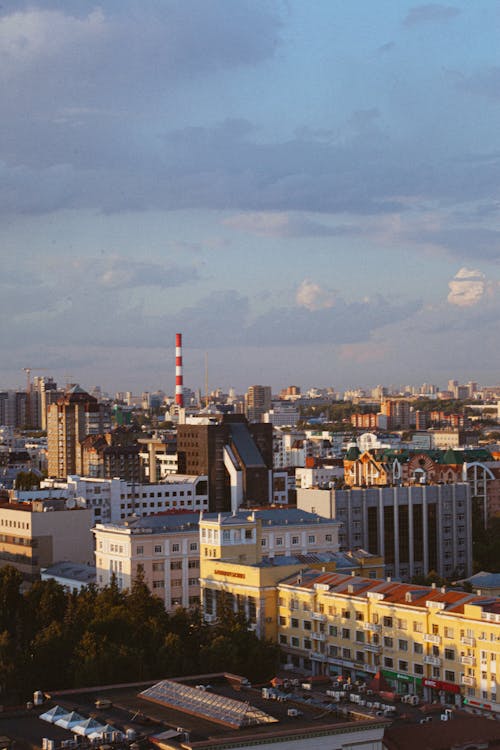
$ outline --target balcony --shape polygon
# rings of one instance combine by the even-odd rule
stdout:
[[[466,655],[467,656],[461,656],[460,659],[460,663],[465,665],[474,666],[475,666],[476,662],[476,660],[474,656],[470,656]]]
[[[461,679],[461,684],[473,687],[475,686],[475,678],[472,676],[467,675],[463,675]]]
[[[439,635],[435,634],[425,634],[423,640],[427,643],[431,643],[437,645],[441,644],[441,638]]]
[[[365,650],[377,654],[381,652],[382,648],[380,644],[365,644],[364,647]]]
[[[424,656],[424,663],[430,665],[438,667],[441,665],[441,660],[439,657],[433,656]]]
[[[318,641],[324,641],[326,640],[326,636],[325,633],[314,632],[310,635],[312,635],[312,639]]]
[[[373,665],[365,664],[364,667],[364,671],[375,674],[377,672],[380,667]]]
[[[326,622],[327,618],[325,614],[318,612],[311,612],[311,616],[313,620],[321,622]]]
[[[460,640],[461,644],[466,646],[473,647],[476,645],[476,641],[474,637],[464,636],[462,636]]]
[[[365,622],[363,626],[364,630],[372,632],[380,633],[382,628],[381,629],[381,625],[369,622]]]

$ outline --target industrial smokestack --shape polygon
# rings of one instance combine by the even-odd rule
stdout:
[[[179,408],[183,408],[184,404],[183,397],[183,380],[182,357],[182,334],[177,332],[176,337],[176,391],[175,400],[176,404]]]

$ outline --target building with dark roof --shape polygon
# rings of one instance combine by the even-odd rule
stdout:
[[[178,470],[181,473],[209,475],[209,510],[220,512],[234,510],[241,506],[251,507],[266,505],[272,502],[273,492],[273,429],[271,424],[249,424],[243,415],[231,415],[227,414],[211,419],[194,420],[186,424],[179,424],[177,436]]]

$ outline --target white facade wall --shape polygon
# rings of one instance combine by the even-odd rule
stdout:
[[[193,524],[188,515],[185,528],[163,528],[128,526],[124,523],[114,524],[97,524],[93,530],[95,537],[95,557],[97,586],[103,587],[109,584],[114,573],[120,588],[129,588],[138,572],[138,566],[142,566],[145,580],[152,592],[162,598],[167,611],[175,610],[177,606],[189,607],[198,603],[200,594],[199,580],[200,552],[200,533],[197,522]],[[330,524],[320,523],[262,526],[261,534],[262,554],[266,557],[290,556],[300,554],[334,552],[339,550],[339,525],[335,520]]]
[[[344,474],[343,467],[337,466],[333,467],[313,467],[315,468],[300,467],[295,469],[296,487],[304,489],[327,486],[337,478],[343,478]]]
[[[176,475],[167,476],[163,482],[155,484],[137,484],[118,479],[98,479],[70,475],[66,482],[47,480],[42,483],[43,489],[39,490],[40,496],[35,499],[54,497],[65,497],[77,500],[82,497],[89,508],[93,509],[94,523],[114,523],[133,515],[146,516],[169,510],[193,511],[208,510],[208,485],[203,493],[198,494],[200,484],[208,481],[206,476]],[[17,494],[21,501],[35,498],[38,493],[29,491]]]

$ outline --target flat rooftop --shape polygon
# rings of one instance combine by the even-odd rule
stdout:
[[[99,722],[110,724],[121,730],[133,728],[150,736],[151,741],[162,746],[161,739],[154,741],[155,736],[183,729],[181,734],[168,738],[168,747],[215,748],[222,745],[227,748],[253,742],[275,742],[284,737],[300,740],[301,736],[310,737],[312,733],[319,738],[348,731],[370,729],[381,731],[389,724],[387,719],[339,709],[333,704],[324,691],[321,695],[300,690],[288,699],[283,692],[278,700],[265,699],[261,688],[246,686],[240,677],[227,674],[213,674],[186,678],[168,679],[168,684],[177,683],[181,694],[188,687],[199,691],[201,705],[205,696],[208,704],[224,705],[224,699],[229,699],[228,704],[237,701],[252,714],[271,716],[276,721],[237,728],[226,723],[224,714],[210,718],[199,708],[188,702],[183,709],[162,703],[160,699],[152,701],[140,693],[147,692],[159,695],[156,687],[161,681],[123,686],[113,686],[51,693],[51,702],[72,709],[85,716],[94,716]],[[95,710],[96,699],[106,699],[112,702],[111,708]],[[40,736],[50,737],[51,725],[40,721]],[[297,716],[289,716],[289,709],[295,709]]]

